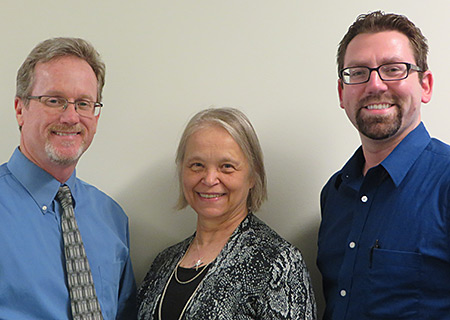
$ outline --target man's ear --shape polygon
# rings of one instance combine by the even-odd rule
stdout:
[[[421,82],[422,90],[422,100],[420,100],[424,103],[428,103],[431,100],[433,88],[434,81],[432,73],[428,70],[423,73],[423,76]]]
[[[24,122],[23,115],[24,110],[26,107],[23,100],[21,98],[17,97],[16,97],[14,101],[14,105],[15,109],[16,119],[19,126],[20,127],[22,127]]]
[[[343,102],[342,94],[343,88],[343,83],[341,79],[338,79],[338,86],[337,86],[339,98],[340,103],[340,107],[343,109],[344,109]]]

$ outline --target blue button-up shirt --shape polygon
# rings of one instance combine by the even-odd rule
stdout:
[[[8,163],[0,165],[0,319],[39,319],[52,320],[71,319],[69,295],[65,273],[65,262],[60,221],[60,205],[54,198],[61,184],[49,174],[28,160],[17,148]],[[130,259],[129,244],[128,219],[120,206],[109,197],[94,187],[76,178],[75,171],[66,183],[72,192],[75,214],[92,272],[94,282],[104,319],[133,319],[136,287]]]
[[[364,157],[360,147],[344,167],[331,178],[322,190],[321,199],[322,221],[319,234],[318,266],[323,276],[324,292],[327,304],[324,319],[344,320],[387,319],[450,319],[450,207],[450,147],[435,139],[431,139],[422,123],[407,136],[381,164],[371,169],[363,176]]]

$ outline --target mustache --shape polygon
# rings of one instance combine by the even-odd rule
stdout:
[[[86,131],[85,130],[82,126],[78,124],[73,126],[61,125],[63,124],[57,124],[59,125],[54,125],[49,128],[49,131],[68,132],[78,132],[82,134]]]
[[[384,103],[394,104],[398,106],[400,106],[401,99],[397,96],[395,95],[377,94],[373,94],[375,95],[370,95],[361,99],[358,103],[358,107],[361,108],[371,104]]]

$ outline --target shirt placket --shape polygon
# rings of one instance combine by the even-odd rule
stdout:
[[[353,208],[352,221],[351,229],[347,238],[344,259],[339,273],[338,286],[339,303],[336,304],[334,315],[336,319],[346,319],[349,303],[352,297],[352,291],[355,271],[357,272],[356,268],[359,250],[363,250],[365,249],[360,247],[362,235],[376,191],[376,185],[370,177],[366,176],[359,190],[355,191],[355,200]],[[349,179],[348,176],[343,179]]]

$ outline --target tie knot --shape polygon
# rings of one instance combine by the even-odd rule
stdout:
[[[60,203],[62,207],[66,207],[68,205],[72,206],[72,198],[70,190],[68,186],[66,185],[60,187],[58,192],[56,196],[56,198]]]

